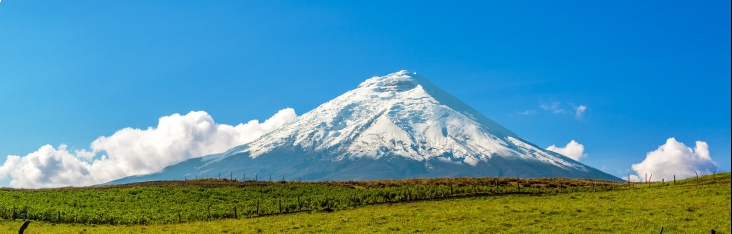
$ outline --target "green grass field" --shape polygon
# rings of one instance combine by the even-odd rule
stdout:
[[[695,178],[680,181],[675,185],[668,183],[635,184],[634,188],[598,191],[586,190],[557,193],[502,195],[489,195],[481,197],[455,198],[433,201],[421,201],[348,207],[332,212],[321,210],[307,212],[251,218],[227,219],[208,221],[193,221],[176,224],[122,225],[94,224],[57,224],[41,221],[32,222],[26,233],[229,233],[332,232],[358,233],[369,232],[494,233],[657,233],[662,225],[665,233],[708,233],[713,228],[719,233],[730,233],[730,173],[702,176],[698,184]],[[0,232],[16,233],[23,221],[0,219]]]
[[[129,225],[134,224],[164,224],[261,216],[306,211],[336,211],[368,205],[474,196],[510,194],[542,194],[571,193],[581,191],[598,191],[629,188],[627,184],[607,181],[556,179],[467,178],[441,178],[435,179],[382,180],[376,181],[296,182],[235,181],[222,179],[211,179],[187,181],[159,181],[111,186],[49,189],[0,189],[0,219],[26,219],[58,223]]]

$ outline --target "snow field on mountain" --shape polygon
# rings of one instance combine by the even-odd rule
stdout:
[[[232,152],[227,155],[246,152],[255,158],[278,147],[289,147],[300,148],[307,151],[322,152],[326,151],[338,154],[330,160],[338,161],[350,158],[369,157],[377,159],[385,155],[399,156],[418,161],[427,161],[438,158],[442,161],[460,162],[475,166],[480,160],[485,161],[495,156],[526,160],[536,160],[562,167],[569,167],[584,170],[582,165],[509,136],[501,138],[490,129],[477,122],[474,117],[464,114],[475,110],[463,110],[463,113],[439,102],[425,87],[436,88],[425,78],[405,71],[401,71],[384,76],[367,79],[356,88],[302,115],[292,122],[237,151]]]

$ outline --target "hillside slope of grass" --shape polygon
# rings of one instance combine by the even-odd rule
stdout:
[[[608,181],[573,179],[458,178],[440,178],[434,179],[381,180],[375,181],[295,182],[234,181],[223,179],[210,179],[179,181],[158,181],[112,186],[47,189],[0,189],[0,219],[27,219],[58,223],[101,224],[121,225],[138,224],[160,224],[215,220],[321,210],[342,210],[367,205],[473,196],[512,194],[547,194],[629,189],[628,184]]]
[[[665,233],[708,233],[713,228],[719,233],[730,233],[731,202],[730,197],[730,173],[713,176],[702,176],[698,184],[694,178],[681,181],[676,185],[656,183],[650,185],[638,184],[633,189],[596,192],[575,192],[552,195],[512,195],[449,199],[445,200],[373,205],[332,212],[314,212],[251,218],[218,220],[206,222],[200,221],[176,224],[134,225],[105,225],[53,224],[46,222],[34,222],[25,233],[77,233],[81,232],[104,233],[216,233],[344,232],[348,233],[381,232],[496,233],[656,233],[663,225]],[[16,232],[22,221],[0,220],[0,232]]]

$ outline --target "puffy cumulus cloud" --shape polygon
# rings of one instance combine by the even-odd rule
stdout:
[[[39,148],[38,150],[23,157],[17,156],[9,156],[2,168],[8,167],[9,171],[4,169],[0,170],[0,177],[4,177],[8,175],[12,178],[10,185],[16,187],[56,187],[75,184],[80,182],[91,181],[94,179],[90,174],[92,169],[89,163],[82,161],[66,149],[66,145],[62,144],[56,149],[50,145],[45,145]]]
[[[682,179],[696,176],[696,173],[703,174],[709,174],[717,170],[717,164],[711,159],[707,142],[697,141],[694,150],[688,147],[682,143],[675,140],[675,138],[669,138],[664,145],[661,145],[657,150],[647,153],[645,160],[637,164],[633,164],[631,168],[636,172],[639,178],[643,177],[647,174],[654,181],[664,179],[666,180],[673,179],[674,174],[677,179]]]
[[[0,180],[1,180],[7,177],[9,173],[13,170],[20,160],[20,156],[13,156],[11,155],[7,157],[5,162],[0,167]]]
[[[222,152],[232,147],[249,142],[293,120],[297,116],[292,108],[288,108],[280,111],[262,123],[256,120],[234,126],[216,123],[208,113],[201,111],[194,111],[185,115],[175,114],[159,118],[158,126],[145,129],[125,128],[109,136],[102,136],[92,142],[90,150],[76,150],[71,153],[63,143],[57,149],[50,145],[43,146],[38,150],[25,156],[9,156],[0,168],[0,179],[11,176],[10,185],[14,187],[43,187],[82,186],[102,183],[128,176],[153,173],[161,170],[165,167],[192,158]]]
[[[548,146],[547,150],[555,152],[563,155],[573,159],[576,161],[578,161],[582,158],[586,157],[588,155],[584,153],[584,146],[581,144],[573,140],[572,140],[564,147],[558,147],[554,145]]]
[[[575,107],[575,118],[578,119],[582,119],[586,110],[587,110],[587,107],[583,105],[578,105],[580,106]]]

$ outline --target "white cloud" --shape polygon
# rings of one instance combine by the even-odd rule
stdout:
[[[7,157],[5,162],[0,167],[0,180],[4,179],[16,166],[20,160],[20,157],[11,155]]]
[[[584,116],[585,110],[586,112],[587,107],[583,105],[580,105],[575,108],[575,117],[576,119],[580,119]]]
[[[92,142],[90,150],[77,150],[72,153],[68,151],[66,145],[61,144],[57,149],[50,145],[42,146],[36,151],[25,156],[9,156],[0,168],[0,179],[11,176],[10,185],[14,187],[42,187],[81,186],[97,184],[132,175],[153,173],[161,170],[165,167],[192,158],[222,152],[232,147],[249,142],[268,132],[273,130],[294,119],[296,115],[293,109],[287,107],[262,123],[256,120],[234,126],[215,123],[211,116],[203,111],[194,111],[184,115],[177,114],[161,117],[157,126],[144,129],[123,128],[110,136],[102,136]],[[104,154],[94,160],[97,153]]]
[[[707,143],[702,141],[696,141],[696,145],[693,150],[682,143],[675,140],[675,138],[669,138],[664,145],[661,145],[657,150],[649,152],[646,157],[641,163],[633,164],[631,168],[637,173],[638,177],[647,175],[654,181],[660,181],[661,179],[670,180],[675,175],[677,180],[695,176],[697,171],[700,175],[705,174],[709,174],[717,170],[716,162],[711,159]]]
[[[87,161],[91,161],[96,154],[96,152],[90,151],[88,151],[84,149],[80,150],[75,150],[74,152],[77,157],[81,159],[85,159]]]
[[[554,114],[572,115],[572,110],[568,111],[562,108],[561,106],[561,102],[554,102],[550,103],[544,103],[540,104],[540,108],[541,108],[546,111],[548,111]],[[573,109],[574,109],[574,114],[575,118],[579,120],[582,119],[588,108],[587,106],[583,105],[576,106],[572,103],[567,104]]]
[[[567,114],[567,112],[563,109],[559,108],[560,102],[553,102],[549,104],[547,103],[541,104],[540,107],[545,110],[550,111],[553,113],[558,114]]]
[[[584,146],[581,144],[573,140],[572,140],[564,147],[557,147],[554,145],[548,146],[547,150],[555,152],[561,154],[577,161],[587,156],[588,155],[584,153]]]
[[[554,102],[550,104],[548,103],[543,103],[539,106],[543,109],[546,110],[556,109],[559,104],[559,102]]]

